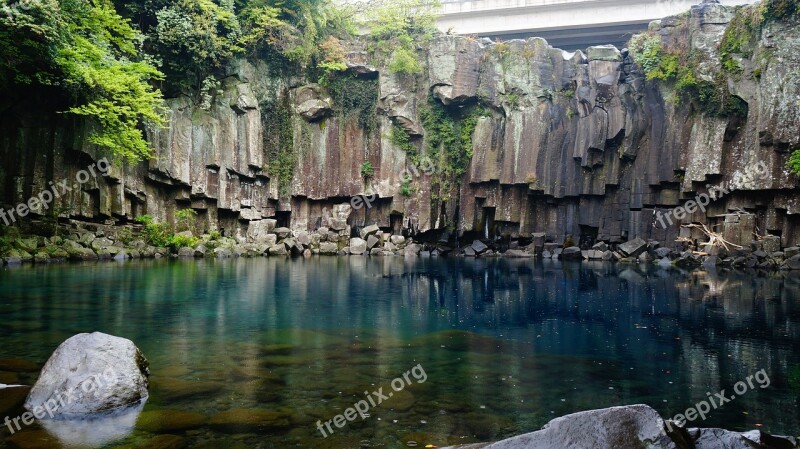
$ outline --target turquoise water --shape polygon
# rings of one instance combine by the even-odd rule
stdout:
[[[0,359],[26,359],[42,365],[59,343],[76,333],[98,331],[129,338],[137,344],[151,363],[151,395],[132,435],[107,447],[154,447],[172,441],[179,447],[310,448],[425,447],[493,440],[537,429],[554,417],[581,410],[625,404],[647,403],[667,418],[723,389],[732,394],[734,384],[763,369],[769,377],[769,387],[756,386],[693,424],[742,430],[760,427],[773,433],[800,434],[800,279],[775,275],[689,273],[634,266],[591,264],[566,265],[518,260],[426,259],[331,257],[303,259],[262,258],[219,261],[165,261],[25,267],[0,271]],[[324,438],[315,425],[337,416],[382,385],[387,392],[391,381],[419,365],[426,375],[424,384],[411,377],[405,389],[370,410],[367,419],[358,418]],[[6,429],[0,433],[0,447],[59,447],[35,424],[10,438]],[[35,373],[21,373],[20,383],[33,383]]]

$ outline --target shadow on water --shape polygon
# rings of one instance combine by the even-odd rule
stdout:
[[[335,257],[329,258],[168,261],[25,267],[0,272],[0,378],[31,384],[37,373],[13,368],[15,359],[42,364],[59,343],[78,332],[100,331],[129,338],[141,348],[151,362],[151,396],[129,438],[104,447],[148,447],[313,448],[408,447],[408,443],[444,445],[497,439],[537,429],[553,417],[580,410],[646,402],[667,418],[688,407],[762,369],[769,375],[769,388],[756,387],[711,413],[701,425],[745,430],[761,423],[770,432],[796,434],[800,426],[800,353],[800,279],[786,275],[689,272],[631,265],[542,263],[529,260]],[[425,383],[415,381],[386,401],[324,438],[317,428],[381,386],[388,392],[390,382],[418,365],[426,372]],[[38,423],[12,435],[0,429],[0,447],[56,447],[60,445]],[[0,416],[19,413],[17,400],[0,399]]]

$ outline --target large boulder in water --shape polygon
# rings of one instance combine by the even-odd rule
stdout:
[[[25,407],[36,415],[44,414],[50,418],[61,418],[82,417],[119,411],[142,403],[148,396],[148,362],[139,349],[130,340],[96,332],[79,334],[68,339],[57,348],[43,368],[40,376],[26,400]]]
[[[482,447],[486,449],[640,449],[677,449],[676,445],[665,432],[665,423],[654,409],[646,405],[632,405],[580,412],[553,419],[540,431],[514,437],[484,446],[479,445],[463,446],[464,449]]]

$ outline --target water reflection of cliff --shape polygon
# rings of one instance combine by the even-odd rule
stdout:
[[[282,366],[281,390],[255,383],[234,383],[232,390],[259,403],[279,401],[291,408],[313,403],[330,389],[361,388],[426,359],[431,367],[430,403],[442,400],[438,389],[458,385],[452,396],[466,396],[481,406],[502,393],[506,410],[545,410],[546,416],[530,421],[540,425],[542,419],[588,407],[643,400],[669,416],[763,368],[773,381],[770,388],[736,400],[716,415],[717,424],[748,425],[748,416],[769,416],[775,429],[800,429],[797,394],[788,390],[788,372],[800,363],[800,282],[795,278],[724,273],[693,273],[625,265],[538,263],[528,260],[488,259],[420,259],[351,257],[333,258],[166,262],[27,268],[0,274],[0,314],[7,318],[0,332],[5,355],[44,360],[58,343],[73,333],[96,330],[132,338],[156,366],[189,366],[192,378],[226,382],[233,366],[242,378],[262,377],[265,344],[292,343],[291,356],[303,360],[306,371]],[[494,364],[521,380],[517,386],[486,385],[484,364]],[[446,357],[455,338],[469,353],[460,364]],[[356,376],[345,367],[363,359]],[[570,382],[580,382],[587,393],[574,392]],[[455,329],[469,331],[471,336],[442,333]]]

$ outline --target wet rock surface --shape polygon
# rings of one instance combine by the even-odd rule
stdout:
[[[48,413],[58,417],[83,417],[106,413],[116,412],[129,407],[141,404],[148,396],[148,362],[139,350],[130,340],[96,332],[89,334],[79,334],[67,340],[58,347],[42,369],[40,376],[30,393],[24,405],[30,411],[48,408]]]
[[[757,430],[743,433],[729,431],[722,429],[703,429],[694,428],[686,430],[671,427],[669,436],[665,423],[655,410],[645,405],[630,405],[575,413],[552,420],[539,431],[513,437],[499,442],[463,445],[444,449],[633,449],[649,448],[672,449],[790,449],[798,447],[794,438],[772,436]]]

